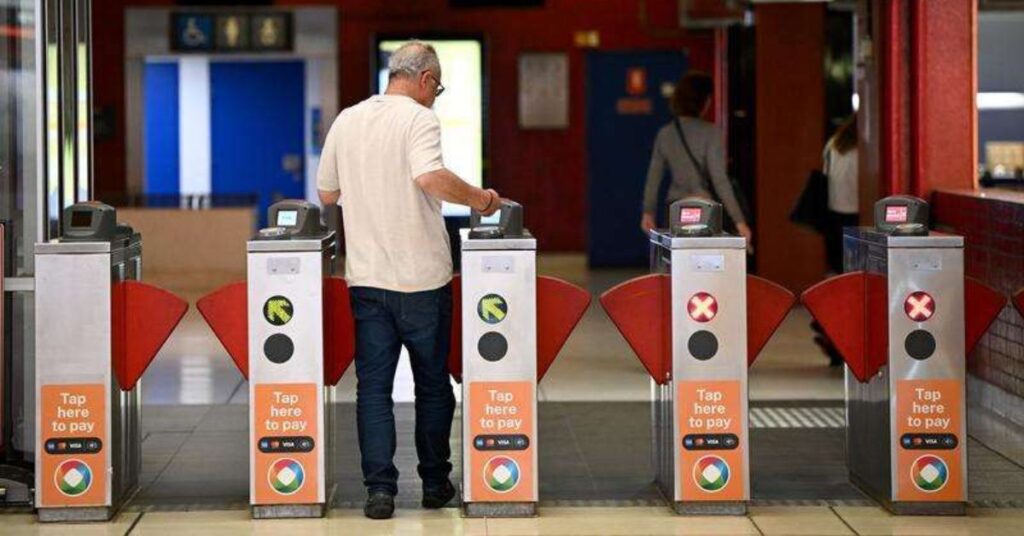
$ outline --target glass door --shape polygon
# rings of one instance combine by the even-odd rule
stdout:
[[[34,444],[34,344],[35,330],[33,310],[34,244],[57,237],[64,207],[90,197],[92,185],[90,0],[0,0],[0,222],[3,228],[0,351],[0,467],[0,478],[7,493],[0,498],[0,505],[23,500],[11,481],[31,472]]]

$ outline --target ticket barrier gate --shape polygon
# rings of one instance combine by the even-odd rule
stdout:
[[[114,208],[95,202],[73,204],[64,211],[60,239],[35,245],[36,383],[36,423],[35,500],[40,522],[109,520],[137,489],[141,464],[140,431],[140,377],[184,315],[189,304],[168,292],[141,282],[142,238],[127,225],[118,225]]]
[[[247,245],[247,280],[227,285],[200,299],[196,305],[249,384],[250,464],[250,504],[253,518],[324,517],[334,492],[333,474],[334,448],[332,432],[334,388],[354,358],[354,322],[351,312],[348,287],[343,279],[334,276],[336,234],[322,225],[319,206],[303,201],[284,200],[269,207],[269,219],[275,226],[261,230]]]
[[[750,497],[747,370],[796,300],[785,288],[746,273],[746,239],[722,233],[720,203],[699,199],[685,199],[670,206],[671,228],[651,231],[651,275],[630,280],[604,292],[599,301],[652,377],[652,453],[657,483],[677,514],[744,514]]]
[[[523,226],[522,206],[503,200],[497,225],[482,225],[478,214],[471,215],[471,228],[461,230],[462,273],[453,280],[453,339],[448,369],[462,385],[463,475],[463,513],[469,517],[514,517],[535,515],[538,498],[538,451],[537,386],[590,303],[589,293],[564,281],[536,275],[536,241]]]
[[[921,199],[896,195],[877,202],[874,209],[875,227],[844,229],[844,273],[806,290],[801,299],[846,361],[847,458],[851,480],[895,514],[964,514],[967,495],[965,385],[966,357],[1006,304],[1006,297],[975,280],[963,276],[963,237],[928,231],[928,205]]]

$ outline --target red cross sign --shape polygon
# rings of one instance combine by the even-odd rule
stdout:
[[[922,291],[912,292],[906,299],[904,307],[905,312],[910,319],[916,322],[921,322],[929,320],[935,314],[935,300],[928,294]]]
[[[690,317],[695,321],[703,323],[710,321],[716,317],[718,308],[717,300],[711,295],[705,292],[698,292],[691,297],[687,303],[687,310]]]

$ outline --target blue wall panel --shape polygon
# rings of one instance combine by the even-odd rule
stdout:
[[[145,185],[144,190],[146,194],[179,194],[179,79],[178,64],[174,62],[146,62],[144,70],[144,138]]]
[[[276,200],[286,198],[304,198],[304,115],[305,81],[304,62],[298,61],[218,62],[210,65],[211,97],[212,192],[228,194],[259,194],[260,222],[264,220],[267,206]],[[294,154],[299,168],[293,171],[284,170],[283,158]]]
[[[587,249],[590,266],[646,266],[649,262],[649,241],[640,228],[644,185],[656,134],[671,118],[667,100],[660,95],[662,83],[676,81],[686,69],[688,63],[685,54],[678,52],[601,52],[587,54],[587,109],[588,201],[589,207]],[[646,93],[637,97],[648,99],[651,105],[650,113],[620,114],[617,105],[620,99],[630,97],[626,92],[627,73],[633,68],[644,68],[646,75]]]

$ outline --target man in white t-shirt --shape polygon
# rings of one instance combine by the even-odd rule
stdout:
[[[447,366],[452,311],[451,290],[452,267],[449,239],[441,212],[441,201],[467,205],[486,216],[495,212],[501,203],[497,192],[471,186],[445,168],[442,160],[440,122],[431,107],[443,90],[439,60],[431,45],[411,41],[394,52],[389,61],[389,81],[385,94],[372,97],[341,112],[327,135],[317,176],[319,195],[323,205],[341,203],[346,247],[345,276],[351,288],[351,301],[356,324],[357,422],[364,480],[369,495],[363,513],[374,520],[392,516],[399,472],[393,462],[396,446],[392,391],[401,346],[408,348],[415,383],[416,445],[425,508],[441,508],[456,495],[449,477],[451,470],[449,441],[455,403]]]

